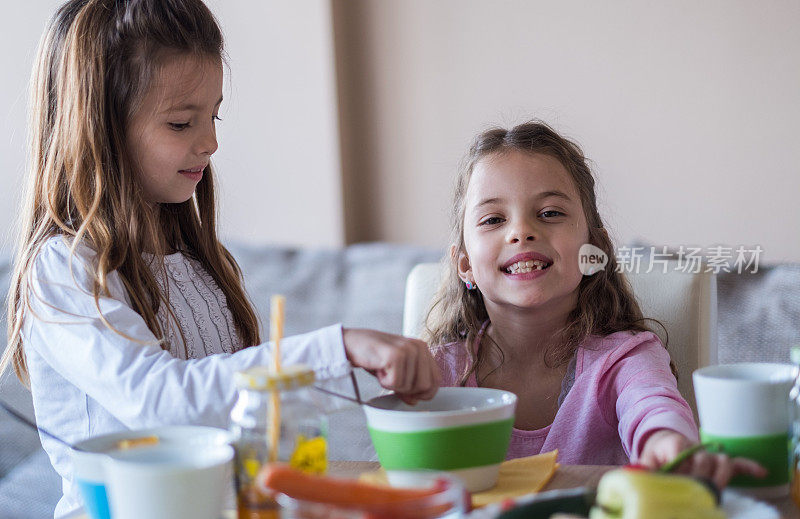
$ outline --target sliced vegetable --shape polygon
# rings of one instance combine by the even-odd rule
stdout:
[[[591,509],[590,519],[722,519],[726,516],[717,506],[716,498],[706,485],[692,477],[637,470],[618,469],[607,473],[601,479],[598,486],[596,506]]]
[[[284,494],[302,503],[315,503],[324,507],[335,517],[337,508],[343,512],[357,510],[371,519],[433,519],[451,513],[466,510],[469,496],[451,486],[451,482],[444,478],[436,479],[432,487],[423,489],[395,488],[365,483],[355,480],[335,478],[305,473],[282,464],[269,464],[263,468],[258,477],[257,484],[263,491]]]
[[[346,507],[358,507],[408,502],[418,500],[435,495],[443,490],[442,485],[424,489],[396,488],[365,483],[355,480],[338,478],[309,474],[300,471],[283,464],[268,464],[263,467],[258,477],[258,485],[263,489],[284,494],[296,499]],[[446,481],[442,479],[442,484],[448,485]]]
[[[658,470],[664,473],[668,473],[673,471],[687,459],[692,456],[697,452],[701,450],[706,450],[710,452],[723,452],[723,448],[722,445],[716,442],[706,442],[708,443],[696,444],[680,452],[674,459],[660,467]]]

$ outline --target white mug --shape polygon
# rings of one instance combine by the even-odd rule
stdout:
[[[73,476],[81,492],[87,514],[90,519],[113,519],[109,507],[106,479],[105,464],[108,454],[119,450],[120,441],[150,437],[158,437],[158,448],[191,446],[198,449],[202,449],[229,444],[231,434],[226,430],[207,426],[174,425],[135,430],[130,430],[106,434],[86,439],[75,444],[77,449],[72,451],[73,463]],[[137,447],[137,450],[155,448],[149,445]]]
[[[136,449],[113,452],[104,463],[111,515],[115,519],[219,519],[222,513],[225,495],[232,482],[229,478],[231,462],[235,453],[230,445],[220,445],[201,449],[195,446]]]
[[[758,479],[747,476],[734,477],[731,481],[731,486],[746,488],[763,497],[788,494],[789,468],[789,440],[790,422],[788,396],[796,375],[796,368],[789,364],[757,363],[740,363],[705,367],[693,372],[693,379],[700,423],[701,441],[720,443],[727,455],[750,458],[762,464],[770,472],[765,479]]]

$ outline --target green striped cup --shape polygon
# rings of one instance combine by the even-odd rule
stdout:
[[[409,406],[394,395],[386,395],[372,399],[364,406],[369,431],[380,462],[392,484],[400,486],[414,485],[416,475],[422,470],[446,471],[460,478],[470,492],[485,490],[495,485],[500,465],[505,458],[514,421],[514,413],[517,397],[511,392],[488,388],[449,387],[440,389],[432,400]]]
[[[767,469],[768,475],[761,479],[743,475],[735,477],[730,481],[730,486],[742,489],[757,497],[768,498],[786,495],[789,489],[789,438],[790,422],[788,400],[789,392],[796,374],[795,368],[788,364],[760,363],[739,363],[704,367],[692,373],[699,416],[701,441],[719,443],[730,457],[743,457],[755,460]]]

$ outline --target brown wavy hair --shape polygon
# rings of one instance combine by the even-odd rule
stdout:
[[[69,0],[54,15],[40,41],[31,79],[27,179],[15,264],[8,297],[8,346],[0,361],[0,375],[12,364],[22,383],[30,384],[20,331],[27,312],[31,311],[29,275],[40,247],[47,239],[61,234],[72,240],[72,255],[81,242],[95,251],[92,293],[99,311],[99,297],[108,295],[108,274],[117,271],[133,306],[165,349],[164,334],[156,315],[163,303],[174,320],[168,301],[141,252],[152,252],[157,258],[174,249],[198,260],[224,293],[238,333],[246,346],[260,343],[258,318],[243,288],[240,268],[228,250],[217,240],[213,167],[207,166],[193,196],[184,203],[151,205],[144,199],[134,163],[126,147],[126,130],[165,59],[176,55],[224,61],[223,35],[212,13],[201,0]]]
[[[569,362],[579,344],[591,335],[603,336],[622,331],[653,331],[646,325],[648,320],[658,324],[666,335],[666,330],[658,321],[644,318],[627,280],[618,272],[613,245],[598,211],[595,190],[595,181],[585,156],[577,144],[563,137],[542,121],[530,121],[509,129],[493,128],[479,134],[473,142],[456,180],[452,215],[451,255],[444,258],[447,272],[427,316],[423,338],[436,349],[453,342],[462,341],[470,363],[458,383],[465,385],[469,376],[487,363],[492,350],[480,346],[476,355],[472,347],[484,322],[489,318],[480,290],[467,290],[458,275],[457,262],[460,253],[465,252],[464,233],[464,219],[466,207],[466,192],[475,166],[485,157],[514,150],[535,154],[543,154],[557,159],[569,173],[579,193],[589,232],[589,242],[604,251],[609,259],[605,269],[591,276],[584,276],[580,282],[577,306],[568,316],[566,325],[561,332],[561,340],[544,354],[546,362],[553,368]],[[499,346],[487,337],[481,344],[490,344],[502,361],[503,353]],[[677,374],[673,364],[672,371]]]

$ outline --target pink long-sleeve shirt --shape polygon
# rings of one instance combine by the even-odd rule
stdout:
[[[678,391],[676,380],[669,368],[670,357],[658,337],[650,332],[619,332],[604,337],[590,336],[576,350],[574,381],[559,408],[552,424],[537,430],[513,429],[507,459],[527,456],[558,449],[560,462],[566,464],[598,464],[621,465],[638,459],[644,442],[651,432],[661,429],[673,430],[694,441],[698,441],[698,433],[690,407]],[[435,356],[443,375],[443,386],[455,386],[464,372],[468,359],[462,343],[450,343],[436,350]],[[476,387],[476,378],[472,373],[465,384],[470,387]],[[480,334],[474,348],[479,347]]]

